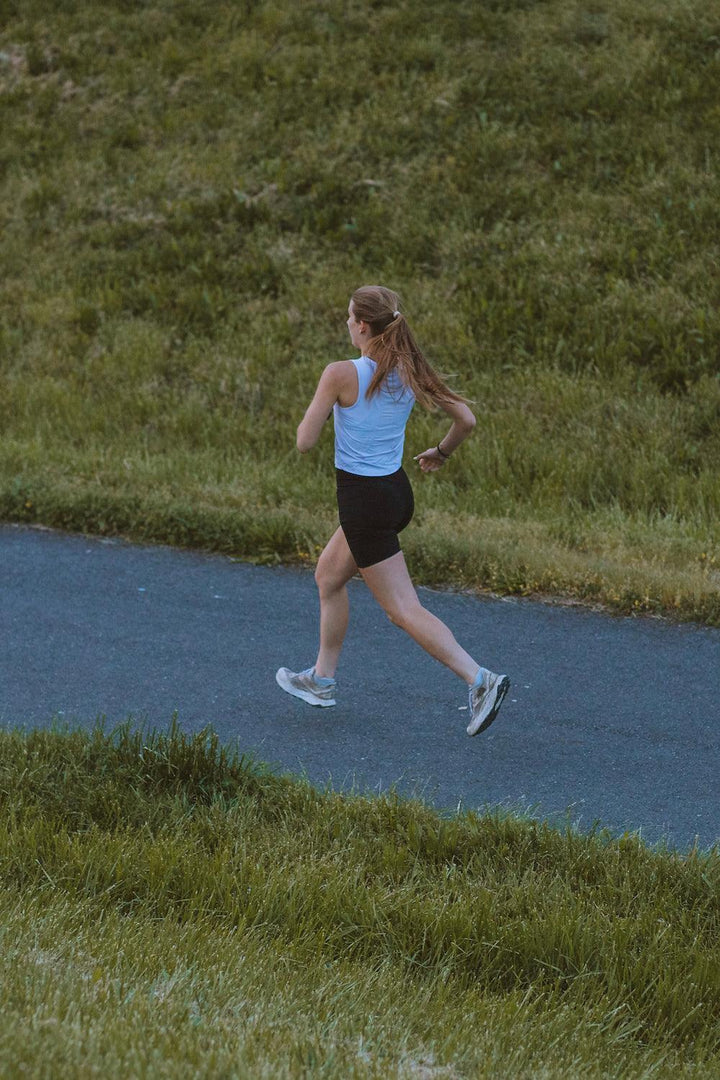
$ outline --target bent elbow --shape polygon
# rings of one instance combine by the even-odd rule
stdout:
[[[310,441],[307,435],[302,431],[302,426],[298,428],[296,439],[296,446],[298,451],[303,454],[308,452],[314,446],[314,442]]]

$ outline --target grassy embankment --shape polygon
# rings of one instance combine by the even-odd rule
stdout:
[[[113,733],[0,733],[0,1008],[0,1072],[3,1076],[212,1077],[453,1078],[711,1078],[720,1072],[720,964],[717,854],[651,852],[636,839],[566,834],[529,821],[466,814],[445,820],[419,803],[321,793],[301,782],[271,775],[218,745],[210,734],[146,736],[125,728]]]
[[[562,593],[629,611],[661,611],[720,624],[720,413],[719,150],[720,22],[705,0],[496,2],[324,3],[8,2],[0,34],[0,172],[3,286],[0,296],[0,517],[215,549],[257,560],[312,559],[333,526],[330,432],[314,455],[299,461],[292,446],[295,426],[324,363],[350,354],[344,324],[347,296],[358,283],[379,279],[398,288],[428,355],[478,403],[480,429],[439,477],[418,479],[419,513],[404,543],[418,580],[525,593]],[[422,449],[445,430],[437,418],[417,415],[409,430],[409,451]]]

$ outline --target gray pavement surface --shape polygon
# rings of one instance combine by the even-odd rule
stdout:
[[[465,687],[386,620],[361,581],[351,581],[351,625],[340,671],[337,707],[318,710],[286,695],[275,685],[274,672],[281,664],[298,670],[313,663],[316,645],[317,601],[312,573],[295,569],[258,567],[217,556],[12,526],[0,526],[1,633],[2,637],[0,724],[25,728],[50,725],[55,719],[91,727],[100,716],[110,725],[129,719],[160,730],[167,728],[174,712],[187,732],[211,724],[221,737],[280,770],[304,774],[314,783],[381,792],[393,786],[446,810],[502,807],[580,826],[638,831],[648,843],[663,841],[683,850],[696,841],[705,849],[720,840],[720,631],[647,619],[618,618],[582,609],[419,589],[424,604],[450,625],[459,641],[484,665],[510,674],[513,686],[494,725],[480,737],[468,739]]]

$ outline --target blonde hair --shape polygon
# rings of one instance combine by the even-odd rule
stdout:
[[[366,347],[366,353],[377,365],[366,394],[368,398],[379,392],[383,383],[391,372],[396,372],[404,385],[412,391],[417,401],[429,410],[445,402],[464,402],[466,399],[449,388],[441,376],[434,370],[421,351],[400,308],[400,298],[393,290],[377,285],[359,287],[351,297],[352,310],[356,320],[367,322],[372,336]]]

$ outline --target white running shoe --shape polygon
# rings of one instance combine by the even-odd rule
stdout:
[[[279,686],[288,693],[303,700],[311,705],[326,707],[335,705],[334,693],[337,685],[334,680],[323,684],[315,680],[314,667],[298,673],[294,673],[285,667],[281,667],[276,674],[276,680]]]
[[[467,727],[467,735],[474,736],[487,729],[494,720],[505,696],[510,686],[510,681],[507,676],[486,672],[483,681],[479,686],[470,688],[469,695],[469,707],[471,715],[471,720]]]

